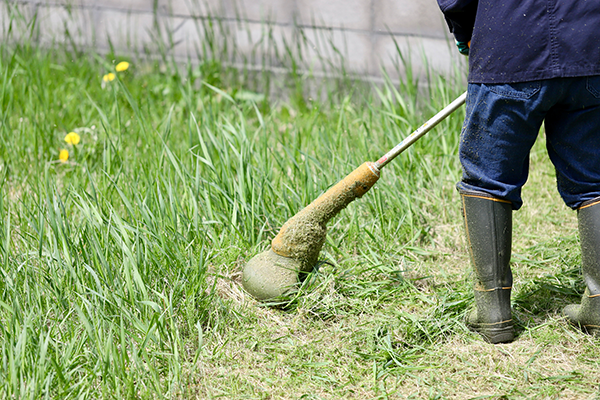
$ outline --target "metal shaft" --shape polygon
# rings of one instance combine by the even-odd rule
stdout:
[[[386,165],[401,153],[438,124],[465,103],[467,93],[465,92],[455,100],[422,125],[400,143],[378,160],[373,165],[378,171]]]

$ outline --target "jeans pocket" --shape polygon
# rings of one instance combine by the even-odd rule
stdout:
[[[487,84],[490,91],[500,96],[508,98],[517,99],[529,99],[541,90],[541,81],[532,81],[530,82],[511,83],[495,84]]]
[[[591,77],[587,77],[586,87],[589,92],[596,98],[600,99],[600,76],[589,76]]]

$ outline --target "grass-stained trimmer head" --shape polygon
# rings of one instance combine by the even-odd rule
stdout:
[[[267,300],[283,296],[298,283],[298,273],[309,273],[316,264],[320,251],[326,239],[327,222],[356,198],[360,197],[370,189],[379,178],[379,170],[374,167],[374,163],[366,162],[286,222],[276,237],[272,240],[271,249],[256,256],[249,261],[243,271],[243,287],[258,300]]]
[[[463,104],[466,98],[466,92],[423,125],[376,162],[367,162],[363,164],[286,222],[278,234],[272,241],[270,249],[253,257],[244,267],[242,281],[244,288],[259,301],[281,298],[294,291],[299,283],[299,275],[311,272],[317,262],[319,254],[326,238],[327,222],[354,200],[364,195],[379,180],[381,168],[416,141]]]

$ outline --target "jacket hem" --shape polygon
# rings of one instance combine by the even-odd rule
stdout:
[[[468,77],[468,83],[483,84],[519,83],[524,82],[550,79],[561,78],[573,78],[600,75],[600,67],[589,70],[565,70],[558,72],[555,70],[542,71],[533,73],[530,72],[521,74],[511,72],[494,74],[471,72]]]

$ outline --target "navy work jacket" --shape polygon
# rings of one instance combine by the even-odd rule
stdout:
[[[469,56],[469,83],[509,83],[565,77],[600,75],[600,0],[437,0],[452,33],[458,41],[471,42]]]

